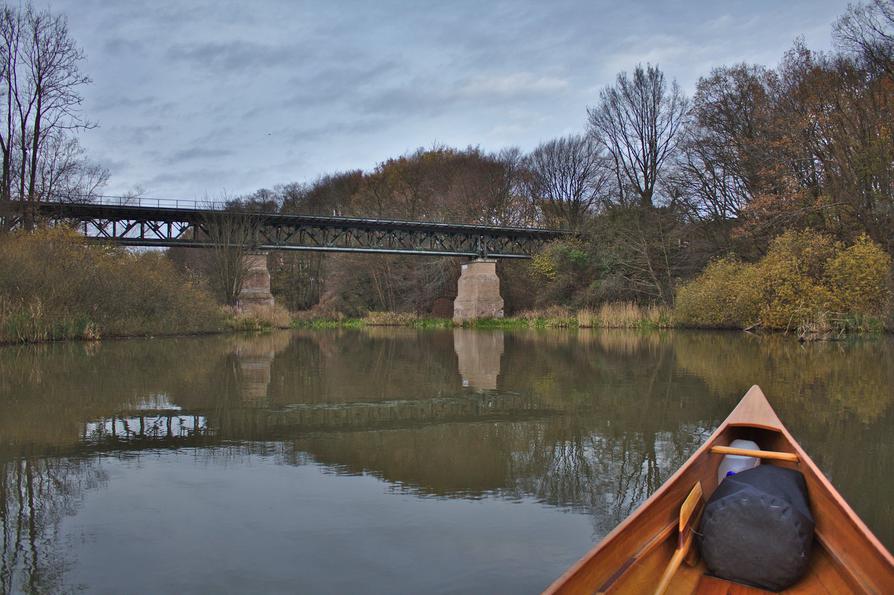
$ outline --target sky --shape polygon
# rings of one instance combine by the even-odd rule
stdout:
[[[320,175],[350,169],[370,169],[383,160],[436,144],[497,150],[512,145],[528,150],[553,137],[585,131],[587,107],[595,104],[600,89],[640,62],[656,63],[690,95],[699,77],[720,65],[744,62],[775,65],[798,37],[813,49],[830,49],[832,22],[846,9],[847,1],[807,0],[577,1],[426,1],[164,0],[145,1],[57,0],[47,6],[68,16],[70,32],[87,54],[82,69],[93,81],[84,91],[83,115],[99,126],[80,135],[89,157],[111,170],[106,195],[139,190],[143,196],[205,200],[247,193],[285,183],[311,181]]]

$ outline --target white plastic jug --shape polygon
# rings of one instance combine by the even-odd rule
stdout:
[[[760,464],[760,458],[729,454],[724,456],[719,466],[718,473],[718,485],[726,477],[755,467]],[[735,439],[729,446],[735,448],[754,450],[760,450],[760,448],[754,441],[739,439]]]

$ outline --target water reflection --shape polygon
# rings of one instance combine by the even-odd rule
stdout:
[[[496,390],[501,367],[501,360],[504,350],[504,331],[478,331],[470,329],[455,329],[453,333],[454,347],[458,360],[458,366],[463,386],[483,390]]]
[[[263,406],[269,402],[269,387],[271,379],[271,368],[275,357],[288,347],[290,336],[285,333],[274,333],[266,335],[249,337],[240,337],[235,339],[233,353],[236,364],[238,368],[237,372],[240,385],[239,389],[242,396],[243,402]]]
[[[124,441],[133,442],[140,442],[166,440],[182,440],[205,434],[209,431],[207,420],[201,415],[183,416],[176,413],[163,413],[161,414],[137,415],[90,421],[85,424],[84,441],[96,443]]]
[[[35,593],[61,591],[66,567],[70,564],[58,542],[58,526],[64,516],[75,514],[85,491],[103,484],[106,475],[94,462],[81,459],[61,458],[37,458],[27,457],[12,461],[4,461],[0,469],[0,530],[2,537],[0,544],[0,592],[9,593],[24,591]]]
[[[62,519],[79,514],[78,505],[92,491],[106,489],[108,464],[148,453],[193,451],[231,466],[229,481],[240,481],[235,469],[247,461],[271,456],[279,466],[317,465],[336,474],[374,476],[397,492],[448,499],[495,499],[536,502],[589,515],[593,539],[607,532],[661,484],[706,437],[750,384],[760,383],[790,428],[884,543],[894,543],[890,469],[894,461],[893,368],[879,364],[894,356],[893,339],[801,346],[789,339],[726,333],[536,332],[416,331],[403,328],[111,342],[95,345],[71,344],[0,349],[0,520],[3,532],[0,591],[74,589],[65,572],[79,565],[59,538]],[[577,550],[562,554],[569,560],[581,553]],[[276,508],[270,516],[290,514]],[[413,534],[401,536],[412,545]]]

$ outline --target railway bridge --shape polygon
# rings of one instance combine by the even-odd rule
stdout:
[[[65,199],[42,201],[34,207],[38,218],[68,224],[92,241],[110,242],[126,246],[207,248],[217,246],[246,248],[247,273],[240,297],[240,305],[247,308],[273,305],[266,255],[271,251],[289,251],[342,252],[453,257],[466,257],[472,260],[462,265],[453,317],[456,322],[504,315],[496,267],[497,259],[528,259],[546,243],[566,236],[570,232],[550,229],[366,218],[295,215],[266,211],[251,205],[226,205],[219,203],[166,199],[104,197],[88,201]],[[8,229],[22,224],[20,202],[0,202],[0,215]]]

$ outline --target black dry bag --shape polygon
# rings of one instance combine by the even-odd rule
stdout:
[[[808,504],[805,480],[799,471],[763,464],[756,467],[725,478],[714,492],[706,505],[697,536],[701,554],[711,574],[718,577],[773,591],[783,590],[797,582],[807,571],[815,524]]]

